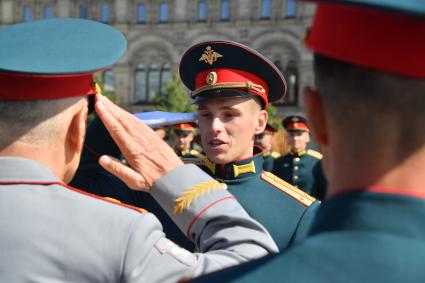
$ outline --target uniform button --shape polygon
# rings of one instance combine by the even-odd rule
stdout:
[[[299,177],[295,175],[295,176],[293,177],[296,181]]]
[[[301,158],[297,157],[293,159],[295,160],[293,161],[299,162],[301,160],[299,159]]]
[[[294,170],[299,170],[299,166],[294,166]]]

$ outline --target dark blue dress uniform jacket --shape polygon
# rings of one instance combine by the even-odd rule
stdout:
[[[357,191],[336,196],[324,202],[319,210],[317,218],[309,235],[301,244],[297,245],[278,255],[271,256],[190,281],[194,283],[211,282],[253,283],[258,282],[335,282],[356,283],[361,282],[388,283],[405,282],[403,283],[425,282],[425,223],[425,199],[393,194],[378,193],[363,191]]]
[[[309,230],[318,208],[320,206],[320,202],[268,172],[263,172],[263,155],[260,149],[255,147],[256,155],[250,158],[223,165],[207,164],[206,169],[215,179],[226,184],[229,192],[236,196],[238,200],[251,217],[262,223],[270,233],[281,251],[292,244],[304,238]],[[253,166],[255,172],[250,172],[235,174],[235,168],[246,168],[247,164]]]
[[[298,155],[291,153],[289,153],[276,159],[274,162],[272,173],[291,184],[299,188],[308,194],[318,199],[322,200],[325,198],[326,192],[327,182],[323,172],[320,153],[310,149]]]

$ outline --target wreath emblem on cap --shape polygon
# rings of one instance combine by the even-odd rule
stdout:
[[[224,56],[216,52],[209,46],[207,46],[205,51],[204,51],[202,55],[199,59],[199,61],[203,61],[211,65],[216,61],[217,61],[218,57],[219,58]]]

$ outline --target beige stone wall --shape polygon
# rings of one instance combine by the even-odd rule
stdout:
[[[79,17],[79,5],[83,3],[89,6],[89,18],[100,20],[100,6],[106,2],[110,8],[110,24],[122,31],[128,39],[128,52],[113,69],[117,99],[119,103],[130,110],[137,111],[152,109],[152,105],[135,105],[135,81],[134,77],[135,69],[138,64],[148,65],[153,62],[170,63],[173,70],[177,69],[180,57],[187,48],[195,43],[207,40],[230,40],[243,43],[257,50],[274,62],[279,61],[283,68],[292,60],[298,70],[298,98],[295,105],[279,107],[279,112],[282,116],[291,113],[301,113],[303,104],[301,92],[304,86],[313,84],[312,61],[312,55],[304,46],[303,42],[307,27],[310,25],[314,11],[314,5],[302,2],[297,2],[297,16],[289,19],[285,15],[286,0],[271,0],[272,9],[270,19],[261,19],[261,0],[230,0],[231,12],[229,21],[220,21],[220,0],[207,0],[208,6],[208,20],[204,22],[197,22],[197,6],[198,0],[163,0],[159,1],[147,0],[8,0],[0,0],[0,22],[2,26],[22,21],[23,15],[23,5],[30,4],[33,8],[33,20],[43,18],[43,10],[46,4],[53,5],[54,17]],[[169,6],[169,21],[165,23],[159,23],[159,2],[167,2]],[[137,6],[140,2],[145,4],[148,17],[147,24],[137,24]]]

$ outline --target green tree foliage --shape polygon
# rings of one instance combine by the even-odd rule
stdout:
[[[268,106],[267,110],[268,116],[268,123],[278,129],[282,127],[281,123],[281,119],[278,115],[278,111],[277,107],[270,103]]]
[[[176,73],[172,79],[165,83],[163,87],[163,92],[155,96],[153,100],[153,104],[157,110],[163,111],[184,113],[188,112],[192,112],[196,110],[196,105],[194,105],[192,101],[182,83],[178,75]]]
[[[113,91],[107,91],[104,86],[103,75],[102,71],[97,73],[95,73],[94,76],[95,80],[99,86],[100,86],[102,91],[102,95],[106,96],[109,99],[115,103],[116,101],[115,92]]]
[[[102,94],[115,103],[116,101],[116,97],[114,92],[112,91],[107,91],[104,86],[103,75],[102,71],[94,74],[94,78],[96,82],[100,87],[101,88]],[[92,113],[88,116],[87,121],[88,123],[92,121],[95,117],[95,113]]]

